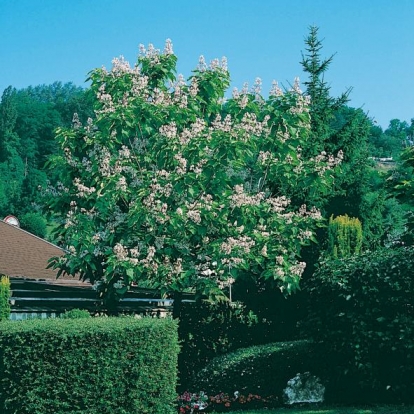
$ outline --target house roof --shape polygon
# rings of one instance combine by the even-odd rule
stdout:
[[[46,269],[49,259],[56,256],[60,256],[64,253],[63,249],[20,228],[0,220],[0,274],[16,277],[26,277],[36,279],[52,279],[56,280],[57,271],[52,269]],[[68,278],[73,279],[73,277],[64,276],[66,280]]]

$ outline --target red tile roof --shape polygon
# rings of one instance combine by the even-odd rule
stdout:
[[[46,269],[49,259],[63,254],[63,250],[57,246],[15,226],[6,223],[0,219],[0,274],[17,277],[26,277],[36,279],[56,279],[57,271],[52,269]],[[65,275],[65,279],[69,278],[74,279]]]

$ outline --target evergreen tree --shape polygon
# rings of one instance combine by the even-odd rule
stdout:
[[[305,46],[306,54],[302,54],[301,64],[305,73],[308,75],[308,79],[303,83],[306,87],[305,93],[310,99],[310,108],[312,135],[311,144],[305,149],[313,155],[317,155],[322,151],[333,149],[331,144],[332,128],[331,124],[338,110],[348,102],[348,98],[351,88],[337,98],[330,97],[330,87],[325,80],[325,74],[333,60],[334,54],[325,59],[321,58],[322,41],[318,39],[318,32],[319,28],[315,26],[311,26],[309,30],[309,34],[305,40],[306,48]]]
[[[309,78],[303,83],[306,87],[305,93],[310,98],[311,136],[308,144],[304,150],[304,154],[315,155],[323,152],[332,153],[343,151],[344,156],[340,171],[335,178],[336,189],[322,200],[319,207],[325,210],[326,216],[347,214],[361,218],[360,206],[368,184],[369,161],[368,156],[368,139],[371,123],[365,113],[360,109],[351,108],[347,106],[351,89],[347,90],[338,97],[332,97],[330,93],[330,87],[325,79],[325,75],[332,62],[334,54],[325,59],[321,57],[322,42],[318,37],[318,27],[312,26],[305,41],[306,47],[306,54],[302,53],[302,68]]]

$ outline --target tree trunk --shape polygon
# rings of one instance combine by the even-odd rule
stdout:
[[[182,292],[174,292],[173,311],[173,319],[176,319],[180,317],[181,313],[182,303],[182,299],[183,295]]]

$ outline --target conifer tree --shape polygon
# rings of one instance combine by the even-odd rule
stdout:
[[[302,54],[302,68],[309,78],[303,83],[306,87],[305,94],[309,97],[310,103],[309,107],[311,119],[311,132],[308,144],[303,150],[305,155],[310,156],[323,152],[330,153],[336,153],[341,150],[344,155],[342,166],[335,179],[336,189],[320,201],[318,207],[326,211],[327,216],[346,214],[361,218],[361,205],[364,194],[367,190],[369,162],[368,157],[368,138],[371,125],[367,116],[361,109],[351,108],[347,105],[351,88],[348,89],[338,97],[332,97],[329,85],[325,79],[325,75],[333,60],[334,54],[326,58],[321,58],[322,42],[318,37],[318,27],[310,26],[309,35],[305,38],[306,52]]]
[[[309,30],[309,34],[305,40],[306,48],[305,46],[306,54],[302,53],[302,57],[301,64],[305,73],[308,75],[308,79],[303,83],[306,87],[305,93],[310,99],[310,108],[312,135],[312,145],[307,148],[314,155],[322,150],[326,150],[332,134],[332,129],[331,124],[335,117],[336,112],[349,101],[348,97],[351,89],[341,94],[337,99],[330,96],[330,87],[325,80],[325,74],[333,60],[334,54],[325,59],[321,58],[322,41],[318,37],[318,32],[319,28],[315,26],[311,26]]]

